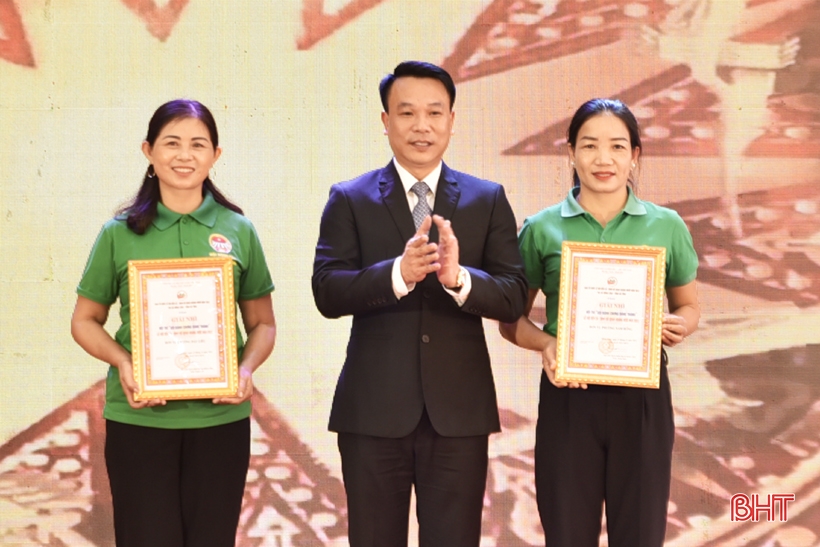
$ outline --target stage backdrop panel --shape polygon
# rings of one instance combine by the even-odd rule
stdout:
[[[215,113],[224,152],[212,173],[218,186],[244,209],[259,231],[277,287],[274,300],[280,330],[276,351],[255,378],[252,459],[237,545],[290,547],[346,545],[346,507],[334,434],[326,431],[327,417],[347,338],[349,320],[325,320],[313,307],[310,279],[319,218],[331,184],[384,165],[391,156],[379,119],[378,81],[402,59],[425,59],[444,65],[457,80],[456,133],[445,159],[452,167],[503,183],[519,220],[563,198],[571,183],[563,136],[574,108],[593,96],[619,97],[631,105],[643,128],[644,147],[638,195],[677,210],[689,225],[700,260],[701,329],[669,354],[677,427],[667,546],[810,546],[820,544],[820,306],[820,4],[819,0],[290,0],[227,2],[220,0],[0,0],[0,545],[113,546],[110,499],[102,454],[104,426],[100,415],[106,366],[83,353],[68,335],[76,285],[100,225],[136,191],[147,163],[139,150],[150,115],[158,105],[177,96],[201,100]],[[544,545],[534,499],[533,452],[540,360],[500,339],[495,323],[485,322],[499,394],[503,432],[492,436],[482,546],[517,547]],[[730,501],[736,496],[794,495],[784,511],[741,521]],[[543,303],[537,303],[533,318],[543,322]]]

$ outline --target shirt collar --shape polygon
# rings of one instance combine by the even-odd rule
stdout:
[[[213,227],[216,221],[219,210],[219,206],[210,192],[205,191],[203,201],[197,209],[188,215],[201,224],[209,227]],[[178,221],[183,215],[170,210],[159,201],[157,204],[157,215],[152,224],[158,229],[162,231],[168,228]]]
[[[573,187],[569,192],[568,197],[562,204],[561,217],[570,217],[582,215],[586,212],[576,199],[577,195],[580,191],[579,187]],[[627,201],[622,212],[635,216],[648,214],[642,201],[635,196],[631,188],[627,186],[628,196]]]
[[[403,167],[399,163],[394,156],[393,161],[394,165],[398,173],[406,194],[410,192],[412,187],[418,180]],[[433,194],[435,196],[442,169],[442,164],[441,160],[438,164],[423,180],[428,186]]]

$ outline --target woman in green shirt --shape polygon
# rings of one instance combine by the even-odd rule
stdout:
[[[255,229],[239,208],[222,195],[209,178],[209,171],[221,154],[215,120],[207,108],[194,100],[172,100],[154,112],[142,150],[150,164],[135,199],[103,227],[92,250],[80,284],[71,326],[72,336],[85,351],[110,365],[107,378],[105,407],[106,429],[105,457],[112,494],[116,542],[119,547],[197,546],[234,546],[250,454],[250,398],[253,393],[253,373],[267,358],[273,349],[276,331],[271,295],[274,288]],[[237,326],[239,365],[239,386],[237,396],[210,400],[133,400],[138,385],[134,382],[131,354],[128,260],[198,257],[229,254],[234,262],[235,295],[248,338],[244,345]],[[104,328],[111,306],[120,299],[120,326],[113,339]]]
[[[606,508],[608,540],[611,547],[660,547],[664,541],[670,482],[674,426],[665,350],[662,355],[660,389],[562,383],[555,380],[557,319],[562,241],[661,246],[667,249],[665,290],[670,312],[663,316],[662,343],[669,348],[681,342],[697,328],[700,314],[696,289],[697,259],[690,235],[682,219],[674,211],[636,198],[632,187],[641,149],[638,121],[621,101],[594,98],[577,109],[567,132],[569,158],[573,169],[574,186],[565,200],[526,219],[518,239],[530,286],[528,306],[518,322],[500,325],[501,334],[516,345],[542,353],[542,371],[535,457],[537,502],[548,546],[552,547],[598,547],[603,503]],[[528,317],[539,290],[545,294],[547,323],[540,329]]]

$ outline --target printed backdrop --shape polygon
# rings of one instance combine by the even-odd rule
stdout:
[[[0,0],[0,515],[0,545],[113,546],[110,500],[102,455],[101,382],[107,366],[83,354],[68,335],[75,287],[96,234],[103,222],[136,190],[147,163],[139,150],[151,114],[159,104],[176,97],[197,98],[215,111],[224,152],[213,173],[218,185],[246,211],[260,233],[277,287],[274,299],[280,330],[275,354],[256,375],[252,462],[237,544],[244,546],[345,546],[346,512],[334,435],[326,431],[327,415],[344,351],[349,320],[324,320],[313,306],[309,280],[319,220],[330,184],[386,164],[391,155],[379,121],[378,80],[403,59],[439,62],[457,78],[456,133],[446,157],[451,166],[504,184],[520,221],[564,197],[571,183],[562,137],[574,108],[593,96],[616,96],[632,105],[645,134],[638,195],[678,210],[691,229],[700,259],[701,330],[670,352],[677,427],[667,546],[820,546],[820,171],[820,0],[284,0],[235,2],[202,0]],[[538,356],[507,345],[487,321],[504,431],[492,437],[482,546],[521,547],[543,544],[533,490],[533,435],[540,367]],[[734,494],[794,494],[786,519],[731,520],[730,497]]]

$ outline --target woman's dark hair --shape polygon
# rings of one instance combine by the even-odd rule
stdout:
[[[572,119],[567,132],[567,142],[574,151],[576,145],[579,131],[583,124],[591,118],[600,115],[609,114],[615,116],[623,122],[629,133],[631,149],[642,148],[638,123],[634,115],[624,103],[616,99],[605,99],[597,98],[588,101],[579,107]],[[580,187],[580,181],[577,171],[573,168],[573,187]],[[630,183],[634,186],[634,181],[630,179]]]
[[[394,72],[384,77],[381,81],[379,87],[380,96],[384,111],[388,113],[388,100],[390,91],[394,82],[399,78],[405,77],[426,78],[438,80],[445,88],[448,94],[450,102],[449,108],[451,111],[455,103],[456,93],[456,89],[452,78],[448,72],[440,67],[429,62],[417,61],[404,61],[395,67]]]
[[[170,123],[182,119],[191,118],[199,120],[207,127],[214,150],[218,145],[218,134],[215,121],[211,112],[203,105],[196,100],[179,99],[170,101],[160,106],[154,113],[149,123],[148,130],[145,141],[152,147],[164,127]],[[137,234],[141,235],[145,232],[157,215],[157,205],[160,200],[159,182],[152,165],[149,165],[140,188],[132,201],[119,210],[118,214],[125,215],[128,227]],[[203,183],[203,196],[209,191],[216,202],[233,211],[243,215],[242,209],[228,200],[216,187],[208,176]]]

